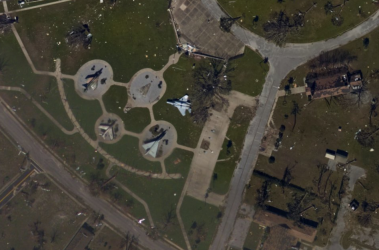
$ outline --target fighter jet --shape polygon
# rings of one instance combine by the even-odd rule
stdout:
[[[113,140],[114,138],[114,133],[113,128],[115,124],[115,122],[111,122],[113,123],[107,124],[103,123],[99,125],[100,133],[101,131],[100,136],[104,137],[102,138],[105,139],[107,138],[105,137],[109,136],[110,140]]]
[[[97,87],[98,82],[99,78],[102,73],[103,68],[101,68],[101,69],[94,73],[95,74],[87,75],[85,79],[87,80],[85,84],[82,84],[82,86],[84,89],[84,91],[87,91],[89,86],[92,90],[95,90]]]
[[[188,95],[186,95],[184,96],[178,100],[179,99],[167,100],[167,103],[174,106],[175,107],[177,107],[182,115],[183,116],[185,116],[186,112],[187,109],[190,114],[191,112],[191,104],[188,100]]]
[[[158,151],[159,146],[160,142],[165,135],[166,135],[167,130],[166,130],[161,133],[161,134],[154,138],[145,142],[146,143],[141,146],[146,150],[145,156],[146,155],[148,154],[155,158],[157,157]]]

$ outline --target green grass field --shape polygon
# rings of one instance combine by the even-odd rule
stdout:
[[[245,51],[243,56],[237,59],[230,61],[230,64],[236,69],[230,73],[230,78],[232,82],[232,89],[243,93],[248,95],[255,96],[259,95],[263,88],[265,82],[265,78],[269,69],[269,65],[264,63],[263,62],[263,58],[258,54],[246,46]]]
[[[260,227],[257,223],[252,222],[248,233],[244,243],[244,250],[256,250],[263,235],[264,231],[264,229]]]
[[[38,69],[53,70],[53,58],[62,58],[62,73],[75,74],[81,65],[88,61],[95,59],[101,59],[110,63],[114,71],[114,77],[116,81],[127,82],[139,70],[143,68],[152,68],[157,70],[167,63],[169,55],[175,53],[175,36],[173,28],[169,21],[168,5],[167,1],[156,1],[150,0],[142,2],[124,1],[118,1],[113,8],[109,2],[102,4],[94,0],[84,0],[65,3],[18,13],[20,19],[20,23],[17,28],[32,59]],[[70,49],[65,42],[65,37],[73,25],[77,25],[80,22],[88,22],[93,38],[91,49],[87,50],[80,47],[76,50]],[[67,13],[70,13],[70,18],[67,18]]]
[[[188,196],[185,196],[181,209],[180,213],[186,230],[190,241],[191,246],[193,249],[204,250],[209,249],[210,244],[211,244],[217,228],[220,222],[219,218],[221,211],[216,207]]]
[[[102,96],[103,100],[106,110],[111,113],[117,114],[124,122],[124,126],[126,130],[131,131],[137,133],[141,133],[151,122],[149,110],[146,108],[139,108],[137,107],[130,110],[125,114],[123,110],[128,100],[128,96],[126,88],[119,86],[114,86],[109,87],[111,88]]]
[[[23,189],[24,193],[17,194],[6,206],[2,208],[2,212],[0,216],[0,226],[2,229],[2,239],[0,242],[0,249],[33,249],[34,245],[38,250],[37,236],[33,236],[32,232],[35,228],[34,224],[39,221],[38,230],[44,230],[43,238],[45,242],[42,249],[64,249],[67,244],[79,228],[85,217],[77,217],[76,214],[80,211],[86,211],[72,200],[57,187],[52,183],[43,175],[38,175],[33,177],[27,186]],[[43,191],[40,186],[34,186],[37,184],[42,185],[46,185],[44,188],[51,191]],[[52,237],[55,232],[56,236],[52,242]],[[33,204],[30,206],[27,204]]]
[[[56,80],[52,77],[39,75],[35,75],[32,71],[20,47],[12,33],[0,36],[0,57],[4,60],[5,64],[4,70],[0,73],[0,85],[5,86],[11,86],[24,88],[29,94],[65,128],[69,130],[73,130],[73,125],[66,113],[60,98]]]
[[[182,55],[178,63],[169,67],[163,75],[167,85],[167,89],[160,101],[153,106],[154,115],[156,120],[164,120],[172,123],[175,127],[178,134],[178,144],[184,145],[192,148],[196,147],[201,133],[202,127],[194,123],[188,113],[183,117],[177,108],[166,103],[167,99],[180,98],[186,94],[188,94],[193,84],[193,72],[192,65],[200,63],[198,60]]]
[[[288,38],[288,42],[310,42],[332,38],[354,27],[365,20],[378,9],[378,6],[370,1],[351,1],[347,2],[340,14],[344,20],[342,26],[333,26],[331,21],[332,15],[325,15],[324,6],[328,0],[322,0],[317,2],[317,6],[310,10],[305,16],[305,23],[299,34]],[[259,0],[238,0],[234,1],[224,0],[218,0],[218,3],[233,17],[241,17],[238,23],[255,33],[264,37],[264,32],[262,25],[269,20],[274,12],[285,11],[289,17],[299,11],[305,12],[312,6],[314,1],[309,0],[297,1],[288,0],[280,3],[276,0],[269,0],[263,2]],[[344,2],[343,1],[334,0],[330,2],[335,6]],[[335,13],[339,13],[340,7],[334,9]],[[258,16],[258,21],[254,23],[255,16]],[[361,15],[359,15],[359,6],[361,6]]]
[[[10,180],[18,174],[20,173],[20,167],[22,167],[26,160],[24,155],[18,155],[19,151],[16,146],[11,143],[8,139],[2,132],[2,129],[0,132],[0,185],[0,189],[9,183]]]
[[[250,122],[253,117],[251,110],[242,106],[236,107],[236,109],[231,120],[226,136],[230,139],[231,144],[228,139],[225,139],[222,149],[218,158],[218,160],[226,160],[224,161],[217,162],[214,170],[214,174],[217,174],[217,179],[214,178],[211,183],[211,188],[213,192],[221,194],[225,194],[228,190],[230,181],[234,170],[239,160],[244,141],[245,136]]]
[[[107,153],[111,155],[120,161],[134,168],[146,171],[149,171],[153,173],[161,173],[161,167],[159,162],[153,162],[148,160],[144,158],[138,147],[139,147],[139,142],[138,138],[126,135],[124,135],[121,140],[116,143],[112,144],[100,143],[99,146],[104,149]]]
[[[24,121],[28,128],[34,131],[45,143],[74,169],[79,167],[78,172],[83,171],[83,177],[87,178],[92,174],[98,172],[96,168],[99,161],[103,157],[95,152],[95,150],[77,133],[73,135],[69,136],[65,134],[58,128],[26,98],[22,94],[5,92],[0,92],[1,97],[11,106],[21,106],[26,108],[16,111],[16,114]],[[104,164],[107,165],[107,161],[105,160]]]
[[[124,238],[120,236],[120,235],[109,228],[109,227],[106,226],[101,229],[101,231],[97,233],[94,240],[90,243],[89,248],[92,250],[103,250],[107,249],[118,250],[124,250],[125,248],[126,247],[122,247]]]
[[[112,167],[111,173],[118,171],[117,180],[130,189],[145,201],[148,205],[157,229],[161,235],[167,235],[167,238],[180,246],[185,247],[184,240],[175,213],[176,206],[183,188],[186,179],[170,179],[166,180],[156,179],[136,175],[117,167]],[[174,214],[169,221],[167,218],[170,212]],[[186,171],[188,174],[189,165],[186,165]]]
[[[91,139],[96,140],[97,138],[97,134],[95,130],[95,124],[97,120],[102,114],[102,112],[100,104],[97,100],[93,100],[89,101],[82,98],[78,95],[75,89],[74,83],[72,80],[64,79],[64,86],[67,102],[68,102],[73,113],[76,119],[80,125],[86,133]]]
[[[290,115],[292,100],[297,101],[301,107],[307,102],[305,96],[302,100],[299,95],[287,97],[287,104],[283,105],[283,98],[279,99],[274,115],[274,121],[278,128],[281,124],[285,124],[287,128],[284,134],[283,147],[273,155],[279,160],[272,164],[267,164],[267,158],[263,157],[258,158],[257,169],[264,169],[271,174],[280,176],[284,167],[288,164],[292,164],[296,161],[302,164],[297,164],[298,178],[295,178],[294,182],[298,181],[300,185],[306,184],[306,180],[312,177],[317,172],[313,166],[319,163],[326,163],[325,153],[326,147],[335,150],[338,148],[349,152],[349,159],[357,158],[356,165],[364,168],[368,171],[364,180],[364,184],[368,185],[367,191],[360,185],[355,185],[354,196],[360,201],[367,199],[379,200],[379,193],[372,191],[376,189],[375,179],[379,177],[379,173],[376,169],[376,165],[379,160],[376,154],[369,152],[369,148],[362,147],[354,138],[356,132],[360,129],[370,128],[369,114],[370,110],[370,103],[356,105],[354,98],[350,104],[340,104],[333,100],[330,108],[324,100],[317,100],[312,102],[309,106],[305,107],[298,117],[298,121],[294,132],[291,132],[294,117]],[[351,62],[349,65],[350,70],[361,70],[367,82],[366,87],[370,93],[364,95],[368,99],[378,97],[379,93],[378,88],[379,84],[379,80],[369,76],[373,72],[379,68],[379,59],[375,53],[379,48],[379,29],[377,28],[369,34],[346,45],[340,48],[349,51],[352,55],[357,56],[357,60]],[[287,76],[299,76],[298,78],[304,77],[310,70],[310,63],[301,66]],[[367,48],[363,47],[363,38],[369,38],[369,44]],[[373,126],[378,125],[378,117],[374,116],[372,122]],[[342,126],[342,132],[337,131],[338,126]],[[283,114],[288,114],[289,118],[285,119]],[[295,146],[293,150],[289,150],[290,146]],[[373,148],[378,144],[375,140]],[[304,166],[305,170],[299,166]]]
[[[186,151],[181,149],[175,148],[171,155],[165,159],[165,162],[166,172],[170,174],[176,173],[180,173],[185,179],[187,176],[189,167],[190,167],[194,153],[192,152]]]

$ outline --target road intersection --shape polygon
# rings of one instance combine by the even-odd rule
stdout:
[[[228,196],[225,201],[225,210],[221,224],[218,229],[217,234],[210,249],[215,250],[225,249],[228,244],[229,238],[233,230],[235,222],[243,196],[245,185],[249,182],[259,151],[259,147],[265,131],[277,94],[281,82],[289,72],[302,64],[315,57],[324,51],[332,50],[359,38],[370,32],[379,26],[379,13],[378,11],[366,21],[349,31],[335,38],[320,42],[301,44],[288,44],[284,47],[279,47],[259,36],[237,25],[232,26],[232,33],[243,42],[247,46],[258,52],[264,57],[269,58],[270,69],[266,77],[266,81],[259,100],[259,106],[255,116],[250,125],[246,137],[240,161],[234,172],[229,189]],[[219,20],[221,17],[226,15],[218,5],[216,0],[202,0],[203,3],[215,19]]]
[[[281,82],[290,71],[318,55],[323,51],[334,49],[358,38],[368,33],[379,26],[379,12],[377,12],[365,22],[353,29],[335,38],[319,42],[303,44],[288,44],[282,48],[275,45],[239,26],[233,26],[232,31],[235,36],[247,46],[257,51],[263,56],[269,59],[270,67],[263,90],[259,99],[259,106],[255,116],[250,125],[245,140],[240,162],[235,170],[231,183],[228,195],[225,201],[225,212],[220,226],[211,249],[218,250],[225,249],[228,243],[242,199],[244,189],[250,178],[259,151],[259,147]],[[151,250],[175,249],[162,241],[154,241],[145,235],[144,230],[136,225],[133,221],[123,215],[104,200],[91,196],[86,187],[81,181],[72,178],[59,161],[30,135],[28,131],[14,118],[4,106],[0,106],[0,122],[9,135],[22,144],[25,149],[30,152],[36,162],[48,173],[60,182],[66,189],[80,197],[89,207],[97,207],[100,212],[104,214],[107,221],[125,232],[131,232],[139,236],[143,245]],[[224,14],[215,0],[202,0],[202,2],[217,21]]]

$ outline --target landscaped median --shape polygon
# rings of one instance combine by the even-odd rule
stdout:
[[[254,116],[254,112],[248,107],[239,106],[235,110],[228,129],[223,145],[222,149],[219,154],[218,161],[214,170],[213,178],[210,187],[211,191],[220,194],[226,194],[229,188],[230,181],[232,177],[234,170],[239,161],[241,152],[244,144],[244,139],[249,125]]]

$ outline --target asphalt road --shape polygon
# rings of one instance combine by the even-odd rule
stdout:
[[[373,15],[367,21],[335,38],[320,42],[300,44],[287,44],[284,48],[279,47],[259,36],[237,25],[232,26],[232,33],[246,45],[257,51],[264,57],[269,58],[270,68],[259,101],[259,106],[256,115],[250,125],[245,140],[240,162],[234,171],[225,205],[225,209],[221,224],[218,229],[216,236],[210,249],[213,250],[221,250],[227,247],[242,200],[243,193],[245,186],[249,181],[259,152],[259,147],[266,128],[275,99],[281,82],[290,71],[296,68],[300,65],[317,56],[322,52],[337,48],[366,34],[373,30],[379,26],[379,13],[378,11]],[[225,15],[218,5],[216,0],[201,0],[216,20]]]
[[[23,173],[11,184],[0,194],[0,208],[4,206],[9,200],[13,198],[13,194],[16,189],[21,185],[33,174],[34,170],[34,166],[32,164],[30,168]]]
[[[0,125],[7,133],[11,137],[22,146],[25,151],[29,153],[30,158],[45,172],[49,174],[55,179],[69,192],[81,198],[84,203],[95,211],[98,211],[104,215],[107,222],[125,233],[129,232],[139,238],[139,241],[142,246],[152,250],[173,250],[173,247],[162,241],[155,241],[148,237],[143,229],[135,222],[121,213],[110,204],[102,199],[92,196],[84,183],[77,179],[75,179],[65,170],[63,165],[48,151],[31,135],[24,128],[4,106],[4,102],[0,97]]]

